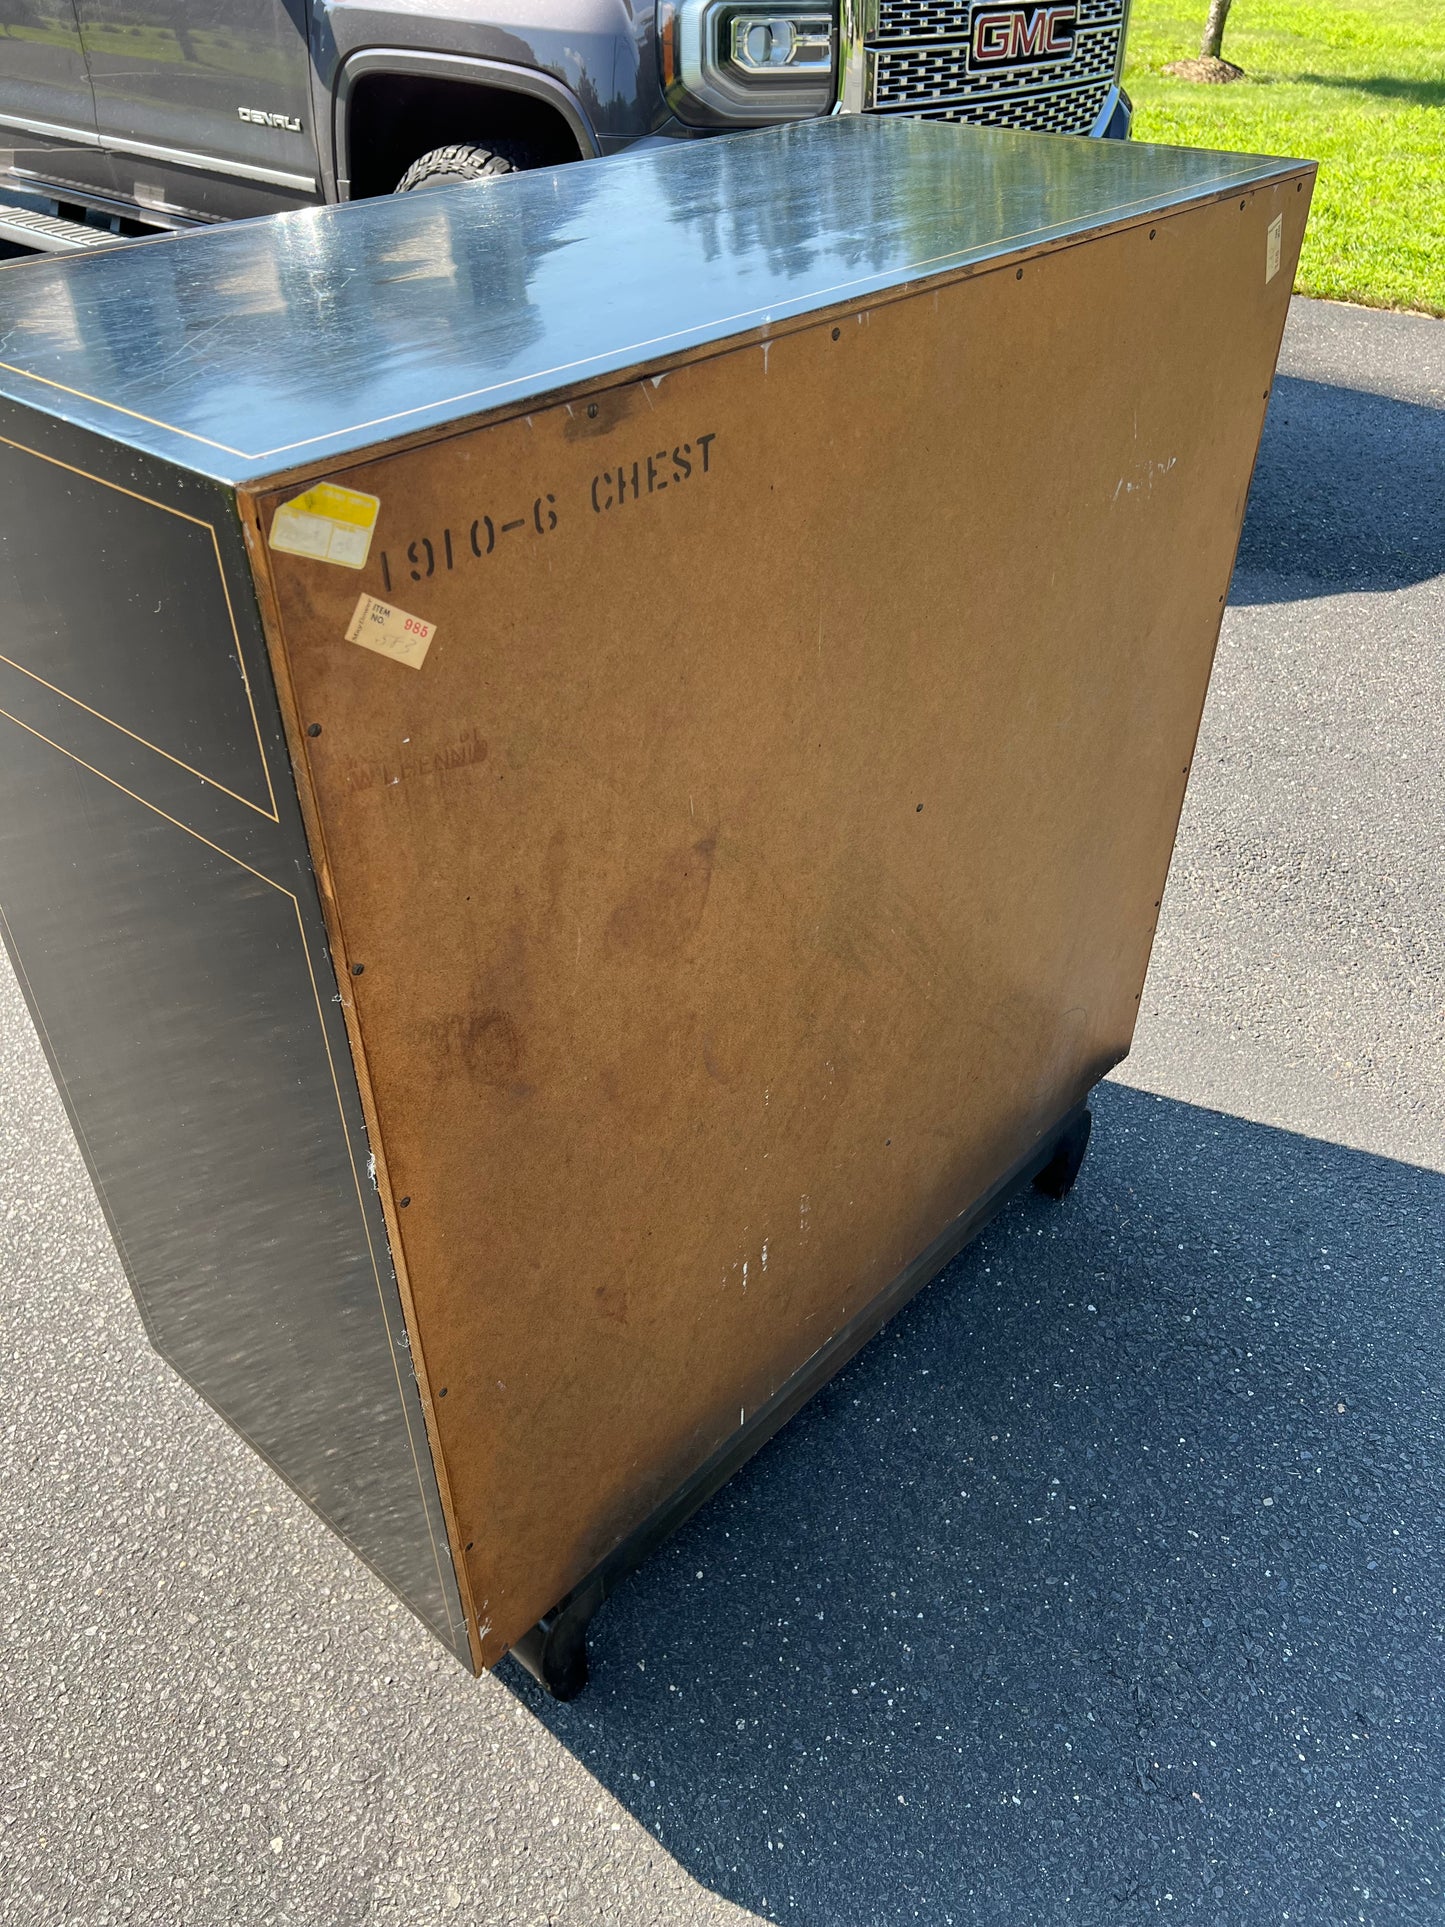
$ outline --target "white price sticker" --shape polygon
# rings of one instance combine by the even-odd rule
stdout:
[[[361,594],[346,632],[346,640],[417,669],[421,667],[436,630],[436,625],[385,603],[367,594]]]
[[[1266,282],[1271,282],[1280,269],[1282,242],[1282,216],[1276,215],[1269,225],[1267,232],[1266,271]]]

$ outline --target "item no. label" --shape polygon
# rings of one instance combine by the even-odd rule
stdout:
[[[1276,215],[1269,224],[1267,231],[1266,258],[1266,283],[1271,282],[1280,269],[1282,246],[1282,216]]]
[[[269,539],[272,549],[358,570],[366,565],[380,505],[377,496],[322,482],[280,506],[274,515]]]
[[[361,594],[345,634],[346,640],[417,669],[421,667],[436,630],[435,624],[407,613],[367,594]]]

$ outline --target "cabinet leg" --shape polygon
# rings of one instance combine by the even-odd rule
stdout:
[[[510,1648],[512,1655],[556,1701],[566,1702],[578,1697],[588,1683],[587,1628],[606,1595],[600,1583],[593,1582],[580,1588],[540,1620]]]
[[[1083,1162],[1091,1131],[1091,1112],[1085,1109],[1069,1126],[1055,1143],[1048,1160],[1033,1179],[1035,1190],[1056,1201],[1062,1201],[1072,1189]]]

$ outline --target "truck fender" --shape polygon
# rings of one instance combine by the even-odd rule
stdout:
[[[337,200],[350,199],[352,169],[348,143],[351,97],[359,80],[379,74],[396,74],[457,81],[527,95],[546,103],[561,115],[576,140],[582,158],[593,158],[601,152],[596,133],[580,100],[560,79],[539,69],[477,56],[393,47],[372,47],[353,53],[343,61],[336,73],[329,116],[331,159],[327,188]],[[318,114],[318,125],[327,125]]]

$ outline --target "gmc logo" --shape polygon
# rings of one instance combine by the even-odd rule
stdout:
[[[998,68],[1064,59],[1074,51],[1077,16],[1077,4],[977,8],[973,14],[970,45],[972,65],[976,68]]]

